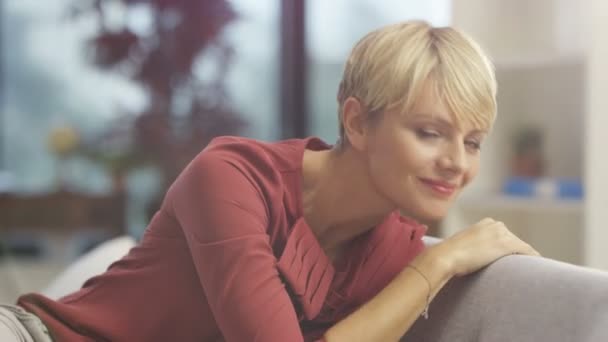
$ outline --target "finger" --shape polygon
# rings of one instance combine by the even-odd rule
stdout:
[[[476,224],[480,225],[488,225],[494,223],[495,221],[494,219],[487,217],[481,220]]]
[[[497,228],[502,228],[507,229],[506,225],[501,221],[494,221],[490,223],[490,226]]]

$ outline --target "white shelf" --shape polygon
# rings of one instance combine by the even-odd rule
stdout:
[[[555,199],[529,198],[500,195],[475,198],[463,198],[456,204],[463,210],[488,211],[506,211],[528,213],[541,213],[545,212],[569,214],[582,214],[584,206],[584,201],[575,199]]]

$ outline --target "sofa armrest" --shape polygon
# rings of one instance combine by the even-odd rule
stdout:
[[[70,265],[49,284],[41,293],[50,298],[54,299],[58,299],[81,288],[87,279],[105,272],[110,265],[124,256],[128,253],[130,249],[136,245],[136,241],[130,236],[125,235],[107,241],[98,246],[81,257]]]
[[[545,258],[515,255],[502,258],[485,268],[473,274],[452,279],[440,292],[429,307],[429,320],[419,319],[402,339],[402,341],[474,341],[487,342],[516,341],[522,342],[555,341],[608,341],[608,273],[590,269]]]

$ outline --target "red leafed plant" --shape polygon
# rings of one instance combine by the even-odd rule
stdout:
[[[224,80],[232,55],[232,49],[221,38],[221,31],[236,18],[236,14],[229,2],[224,0],[76,0],[70,10],[73,17],[94,14],[98,24],[97,34],[89,40],[88,54],[92,62],[101,69],[122,74],[137,82],[147,92],[149,100],[145,111],[136,115],[129,131],[131,144],[130,151],[156,164],[162,172],[165,188],[190,159],[215,136],[238,133],[246,124],[232,109],[225,93]],[[197,75],[194,70],[203,53],[214,62],[213,75]],[[128,19],[136,13],[147,17],[149,24],[146,30],[134,30]],[[116,7],[121,14],[122,22],[116,22]],[[110,20],[112,12],[115,16]]]

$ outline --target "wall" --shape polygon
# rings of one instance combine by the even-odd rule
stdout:
[[[608,3],[604,0],[588,0],[586,9],[589,20],[587,29],[590,41],[588,52],[587,87],[587,110],[585,142],[586,146],[585,165],[586,171],[585,178],[586,182],[587,198],[585,212],[586,224],[585,263],[590,266],[608,270],[608,146],[608,62],[608,21],[605,16],[608,11]]]
[[[546,176],[585,178],[585,157],[587,152],[585,119],[586,115],[588,79],[586,48],[589,43],[584,25],[586,12],[582,2],[563,0],[453,0],[453,25],[470,34],[489,53],[495,64],[497,74],[499,115],[490,139],[484,144],[480,176],[463,196],[444,224],[444,235],[450,235],[486,216],[504,221],[511,230],[538,249],[544,256],[574,263],[585,264],[587,247],[585,222],[586,204],[582,201],[566,201],[536,198],[524,199],[508,197],[501,194],[500,189],[509,172],[513,136],[520,128],[532,125],[543,130],[544,142],[544,156],[547,162]]]

